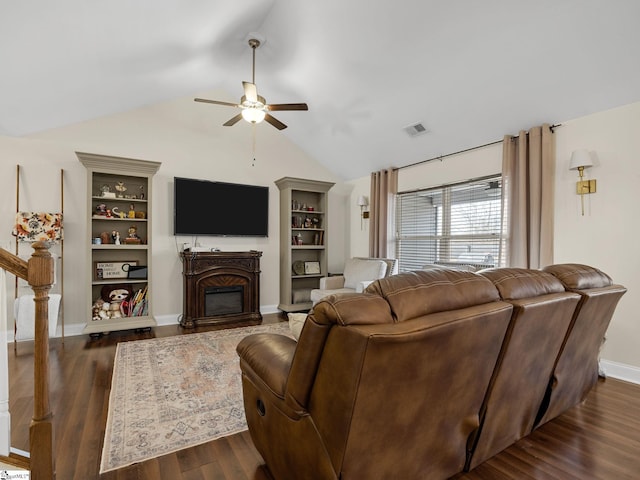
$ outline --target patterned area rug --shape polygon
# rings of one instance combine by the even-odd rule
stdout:
[[[121,343],[117,345],[100,473],[120,468],[203,443],[247,429],[242,399],[241,376],[238,357],[235,349],[240,340],[249,334],[265,332],[277,333],[291,336],[287,321],[280,323]]]

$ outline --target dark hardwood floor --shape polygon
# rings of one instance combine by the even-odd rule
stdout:
[[[255,449],[248,433],[244,432],[102,475],[98,473],[107,412],[115,348],[117,342],[184,334],[215,328],[184,330],[178,326],[158,327],[147,333],[116,332],[94,340],[87,336],[67,337],[63,345],[60,339],[52,339],[50,353],[51,375],[51,406],[54,416],[57,480],[78,479],[128,480],[139,479],[206,480],[271,480],[262,467],[263,461]],[[640,386],[611,379],[599,383],[584,402],[468,473],[455,476],[455,480],[541,480],[545,479],[574,480],[594,479],[603,480],[640,479]],[[15,350],[9,346],[10,392],[10,408],[12,423],[12,447],[28,451],[28,429],[33,409],[32,395],[33,357],[32,342],[21,342]],[[264,323],[282,320],[282,315],[265,315]]]

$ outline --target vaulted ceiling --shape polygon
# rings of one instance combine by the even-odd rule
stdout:
[[[256,82],[259,92],[270,103],[307,102],[309,112],[273,112],[289,128],[279,132],[344,179],[360,177],[380,168],[405,165],[501,139],[502,135],[545,122],[560,122],[640,100],[640,2],[633,0],[541,0],[533,2],[501,0],[398,0],[325,0],[316,2],[295,0],[65,0],[53,2],[27,0],[0,3],[0,134],[27,137],[47,130],[164,101],[182,98],[194,109],[227,109],[229,119],[238,112],[228,107],[194,103],[193,97],[222,92],[228,96],[217,99],[236,103],[242,94],[242,80],[251,81],[251,50],[246,43],[250,32],[259,32],[267,41],[256,52]],[[429,131],[412,139],[402,128],[420,122]],[[218,123],[210,128],[229,129]],[[274,128],[265,123],[257,128]]]

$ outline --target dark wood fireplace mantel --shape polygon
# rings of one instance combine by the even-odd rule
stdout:
[[[238,252],[195,252],[185,251],[180,254],[183,265],[183,314],[180,322],[183,327],[192,328],[196,326],[234,323],[245,324],[249,322],[260,322],[262,318],[259,307],[260,287],[260,258],[263,253],[258,251]]]

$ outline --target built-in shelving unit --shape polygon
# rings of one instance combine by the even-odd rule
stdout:
[[[280,302],[277,308],[286,312],[303,311],[311,309],[310,291],[319,286],[319,279],[327,275],[327,229],[328,225],[327,200],[327,193],[334,183],[289,177],[284,177],[275,182],[280,190]]]
[[[151,266],[151,226],[152,178],[159,168],[161,163],[148,161],[77,152],[78,158],[87,170],[88,214],[86,239],[87,245],[87,273],[88,294],[85,300],[87,318],[84,333],[98,335],[112,331],[132,329],[145,329],[157,325],[152,313]],[[102,301],[110,302],[104,297],[117,285],[130,293],[119,310],[98,307],[102,305]]]

